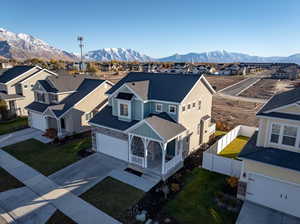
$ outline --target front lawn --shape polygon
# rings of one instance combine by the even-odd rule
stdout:
[[[33,139],[28,140],[12,145],[2,148],[7,152],[18,159],[47,176],[81,159],[77,154],[78,151],[91,147],[91,138],[83,138],[61,145],[57,145],[45,144]]]
[[[25,117],[19,117],[12,121],[2,122],[0,124],[0,135],[6,134],[12,132],[22,129],[27,128],[28,126],[28,119]]]
[[[11,175],[5,170],[2,168],[0,168],[0,192],[6,191],[12,189],[22,187],[24,186],[21,182]]]
[[[45,224],[76,224],[76,222],[75,222],[63,213],[61,211],[57,210],[50,218]]]
[[[236,216],[232,213],[218,207],[215,201],[215,197],[218,192],[222,192],[226,181],[226,176],[204,170],[205,169],[195,168],[186,178],[185,183],[187,184],[183,187],[182,191],[177,194],[174,199],[169,201],[166,205],[164,209],[167,214],[175,218],[179,223],[186,224],[197,224],[201,223],[205,224],[228,223],[235,223]]]
[[[131,186],[110,177],[107,177],[88,191],[81,195],[80,197],[86,201],[90,203],[99,209],[118,220],[123,221],[126,214],[126,210],[137,203],[141,199],[144,194],[144,192]]]
[[[232,158],[236,158],[237,156],[247,143],[249,141],[249,137],[241,136],[239,136],[236,138],[220,152],[219,155],[221,155],[225,157]]]

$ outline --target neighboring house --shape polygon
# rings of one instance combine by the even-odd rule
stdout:
[[[131,168],[145,172],[153,173],[165,179],[181,167],[185,158],[193,151],[199,148],[200,145],[207,142],[215,127],[211,122],[211,113],[213,89],[207,81],[204,76],[194,75],[151,73],[134,73],[129,74],[121,80],[107,92],[109,104],[91,119],[90,124],[93,128],[93,148],[94,150],[128,162]]]
[[[7,104],[7,107],[11,114],[15,114],[19,116],[27,116],[27,112],[24,107],[31,103],[34,99],[34,95],[32,91],[33,86],[37,80],[42,80],[50,76],[57,76],[57,74],[45,69],[43,69],[38,66],[16,66],[6,70],[0,74],[0,99],[4,100]]]
[[[105,93],[112,85],[110,82],[103,80],[85,76],[83,75],[60,75],[56,77],[49,77],[44,80],[40,80],[34,85],[33,90],[35,97],[35,101],[26,107],[29,114],[29,125],[34,128],[44,131],[51,128],[56,129],[59,137],[72,134],[73,133],[89,130],[88,122],[99,109],[107,103],[107,97]]]
[[[299,204],[300,200],[300,103],[300,87],[292,90],[273,96],[262,108],[257,114],[257,118],[259,118],[259,130],[252,137],[240,153],[239,158],[243,160],[243,163],[238,192],[238,197],[297,217],[300,217],[300,208]]]

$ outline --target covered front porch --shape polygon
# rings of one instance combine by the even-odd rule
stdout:
[[[66,128],[66,123],[65,118],[59,118],[48,116],[45,117],[46,123],[46,130],[49,129],[55,129],[57,132],[57,136],[59,137],[63,137],[69,134]]]
[[[165,120],[157,117],[154,121],[149,119],[149,121],[154,122],[150,125],[149,122],[142,122],[133,129],[129,131],[128,135],[129,155],[129,163],[148,171],[153,172],[163,177],[163,178],[176,171],[179,166],[183,164],[183,144],[185,136],[185,128],[182,127],[178,128],[178,124],[176,123],[169,124],[170,122],[165,122]],[[162,125],[163,129],[155,126],[155,124]],[[168,124],[164,126],[163,124],[164,122]]]

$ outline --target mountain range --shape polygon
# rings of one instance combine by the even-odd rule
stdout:
[[[177,54],[168,57],[160,58],[153,58],[131,49],[117,48],[102,48],[104,49],[95,50],[87,52],[84,56],[86,60],[97,61],[108,61],[112,60],[127,61],[136,61],[145,62],[149,61],[172,62],[215,62],[219,63],[226,62],[287,62],[300,64],[300,54],[296,54],[285,57],[263,57],[250,55],[241,53],[229,52],[224,50],[199,53]],[[74,61],[79,60],[78,55],[54,47],[43,41],[28,34],[21,33],[17,34],[7,30],[0,28],[0,58],[23,60],[31,58],[52,59],[58,59]]]

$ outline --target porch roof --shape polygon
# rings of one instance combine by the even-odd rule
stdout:
[[[0,99],[5,100],[10,100],[14,99],[16,100],[25,98],[26,97],[16,94],[8,94],[4,92],[0,92]]]
[[[172,121],[163,118],[156,115],[152,115],[139,122],[141,124],[138,124],[130,130],[129,129],[129,133],[143,136],[160,140],[167,142],[180,134],[185,131],[186,131],[186,128],[182,125]],[[147,131],[147,127],[153,130],[153,132],[151,132]],[[143,127],[145,128],[140,128]]]

